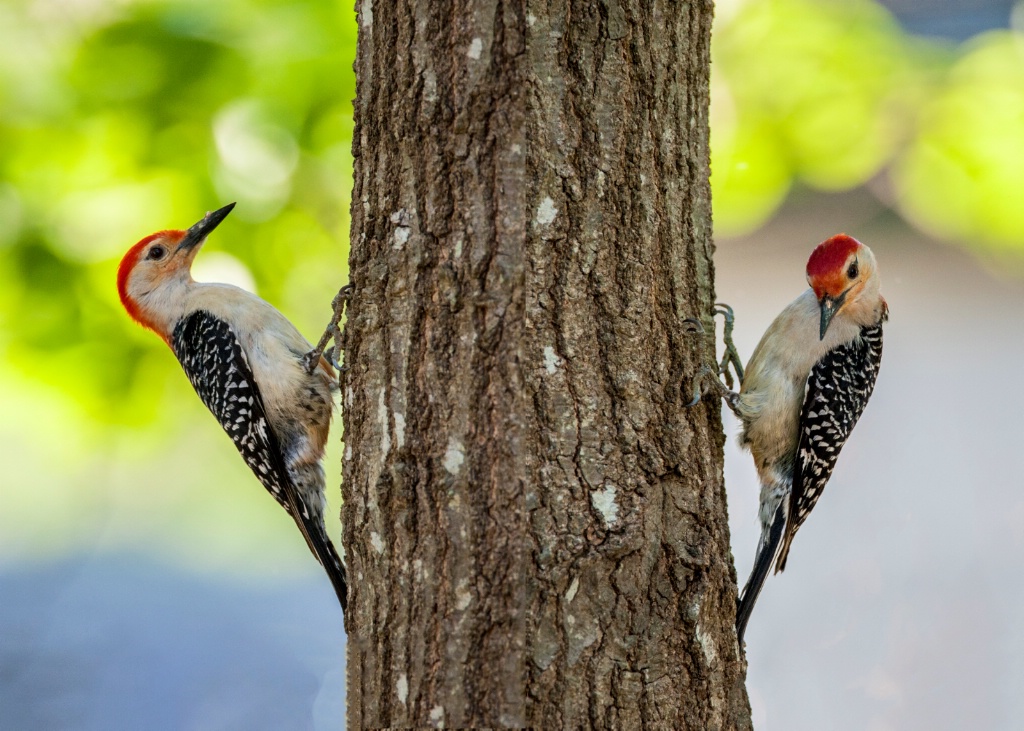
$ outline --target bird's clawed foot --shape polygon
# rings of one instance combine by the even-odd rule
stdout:
[[[350,283],[341,288],[332,302],[332,318],[315,348],[305,355],[302,360],[302,365],[308,373],[312,373],[323,356],[336,369],[340,372],[345,371],[347,367],[339,364],[339,356],[342,350],[343,335],[341,330],[340,323],[345,313],[347,305],[353,294],[354,286]],[[333,340],[333,346],[327,350],[327,344]]]
[[[685,405],[688,409],[697,405],[706,393],[722,398],[733,412],[737,412],[740,394],[730,389],[719,379],[715,369],[710,366],[704,365],[698,371],[692,382],[692,400]]]
[[[683,322],[685,326],[685,331],[689,334],[704,334],[705,332],[703,325],[699,319],[693,318],[685,318]]]
[[[736,379],[735,383],[741,386],[744,375],[742,361],[734,344],[732,335],[735,323],[735,318],[733,310],[730,306],[724,303],[716,303],[714,311],[715,315],[722,315],[724,320],[723,335],[723,341],[725,348],[722,359],[719,365],[719,374],[724,376],[726,385],[731,389],[734,384],[730,366],[735,373]]]
[[[686,404],[687,408],[697,405],[706,393],[710,393],[724,399],[732,411],[737,412],[739,400],[739,394],[731,390],[734,382],[730,366],[736,375],[736,381],[741,384],[743,377],[743,369],[741,360],[732,339],[732,333],[734,325],[734,316],[732,308],[723,303],[717,303],[713,313],[724,317],[724,335],[725,351],[721,362],[715,367],[704,365],[698,371],[692,382],[692,400]],[[702,334],[706,332],[701,322],[694,318],[683,319],[687,334]],[[719,379],[719,375],[725,376],[725,384]]]

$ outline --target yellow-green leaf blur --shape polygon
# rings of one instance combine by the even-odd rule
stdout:
[[[276,519],[273,501],[236,500],[237,495],[258,488],[194,400],[175,360],[160,341],[131,322],[118,304],[113,279],[120,255],[152,230],[188,226],[208,210],[237,199],[238,207],[197,260],[196,277],[240,283],[274,303],[314,339],[327,320],[331,298],[346,278],[356,22],[350,3],[166,0],[33,1],[0,5],[0,394],[3,398],[5,450],[19,457],[2,492],[9,509],[0,512],[0,557],[67,550],[124,500],[168,501],[176,520],[215,534],[211,519],[186,509],[190,491],[215,482],[236,485],[216,497],[226,510],[253,510],[252,522],[234,521],[242,545],[264,544],[251,526]],[[1024,38],[1015,29],[986,33],[960,45],[908,35],[882,6],[868,0],[735,0],[719,3],[713,42],[711,133],[714,224],[717,237],[752,232],[771,218],[796,186],[836,192],[865,185],[915,226],[986,255],[1017,256],[1024,250],[1024,207],[1017,201],[1024,184]],[[46,542],[31,537],[24,515],[46,510],[53,527]],[[179,471],[141,487],[138,476],[156,461]],[[117,527],[115,541],[132,541],[132,530],[160,534],[156,513],[151,526]],[[59,439],[65,459],[53,465],[45,445]],[[42,474],[30,470],[32,456],[48,465]],[[41,484],[49,496],[45,508],[37,502]],[[186,455],[192,474],[179,472]],[[218,480],[198,478],[213,469]]]

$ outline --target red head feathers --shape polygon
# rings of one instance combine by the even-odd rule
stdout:
[[[824,241],[815,248],[808,261],[806,269],[808,277],[815,277],[826,276],[844,267],[849,256],[860,248],[861,244],[853,238],[845,234],[839,234]]]
[[[808,280],[819,299],[826,293],[837,297],[847,286],[845,268],[850,255],[856,253],[862,245],[855,239],[844,234],[839,234],[824,241],[815,248],[808,260],[806,270]]]

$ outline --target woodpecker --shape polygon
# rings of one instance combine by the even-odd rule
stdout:
[[[752,454],[761,485],[759,514],[762,530],[752,573],[739,597],[736,628],[740,645],[752,610],[774,560],[776,573],[784,570],[794,536],[815,505],[831,475],[840,451],[863,411],[874,388],[882,355],[882,325],[888,318],[888,305],[882,296],[876,260],[870,248],[844,233],[825,240],[812,251],[806,269],[809,287],[779,314],[760,340],[744,371],[736,369],[742,385],[738,393],[728,389],[708,366],[697,377],[693,406],[706,390],[722,397],[743,424],[739,443]],[[727,310],[727,355],[719,370],[729,378],[726,365],[735,349],[728,337],[731,331],[731,310]]]
[[[234,208],[233,203],[208,214],[188,230],[164,230],[145,237],[128,250],[119,266],[117,283],[120,300],[131,318],[160,336],[172,350],[199,397],[218,420],[253,473],[294,520],[315,557],[326,570],[343,610],[347,607],[346,571],[326,532],[323,520],[325,475],[321,465],[332,413],[332,392],[336,387],[333,368],[322,356],[313,368],[303,368],[303,359],[312,348],[294,326],[270,304],[250,293],[232,285],[194,282],[190,270],[195,257],[208,236]]]

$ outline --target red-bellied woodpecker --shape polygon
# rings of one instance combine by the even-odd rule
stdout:
[[[889,315],[881,290],[875,258],[869,248],[847,235],[836,235],[814,248],[806,267],[809,288],[783,310],[766,331],[745,369],[739,394],[729,389],[706,367],[697,378],[696,404],[704,387],[723,398],[742,423],[741,445],[751,451],[761,484],[759,517],[763,529],[752,574],[740,595],[737,612],[737,633],[740,644],[752,609],[774,560],[776,573],[784,570],[793,538],[819,498],[832,473],[837,458],[873,391],[882,354],[882,324]],[[726,372],[728,353],[720,371]],[[727,326],[731,324],[731,311],[727,311]],[[728,352],[736,353],[729,341]]]
[[[293,518],[312,552],[327,572],[343,609],[348,604],[345,569],[325,530],[323,519],[325,478],[321,463],[332,414],[333,367],[321,357],[316,368],[304,369],[303,360],[312,347],[282,314],[258,297],[232,285],[194,282],[190,272],[192,262],[205,240],[235,205],[231,204],[209,214],[186,231],[164,230],[143,238],[128,251],[120,263],[117,282],[121,301],[131,317],[160,336],[171,348],[203,403],[210,409],[260,482]]]

